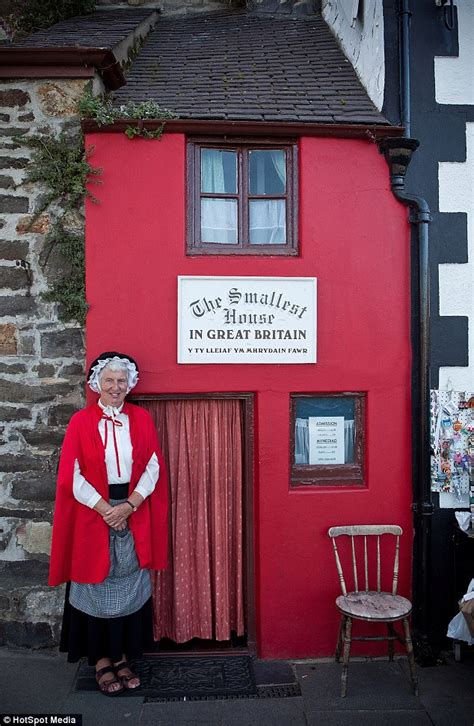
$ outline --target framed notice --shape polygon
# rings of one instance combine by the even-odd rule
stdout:
[[[178,364],[208,364],[213,363],[236,364],[291,364],[316,362],[316,327],[317,323],[316,278],[270,277],[183,276],[178,276]]]

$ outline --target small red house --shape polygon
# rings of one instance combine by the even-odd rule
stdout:
[[[391,193],[388,169],[375,140],[401,134],[375,109],[321,17],[275,17],[237,11],[199,17],[159,20],[135,61],[114,102],[154,100],[179,116],[167,122],[161,140],[127,139],[119,123],[111,128],[89,128],[85,145],[94,147],[92,163],[103,170],[98,204],[88,203],[86,216],[87,360],[104,350],[120,349],[137,358],[142,372],[134,398],[154,415],[170,470],[172,497],[171,567],[156,580],[156,633],[163,643],[211,643],[246,648],[264,658],[298,658],[333,654],[339,619],[333,603],[339,586],[327,530],[337,524],[399,523],[403,528],[400,593],[409,596],[411,571],[410,257],[407,212]]]

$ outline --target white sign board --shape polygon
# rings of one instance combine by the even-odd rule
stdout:
[[[199,276],[178,276],[178,363],[193,364],[226,363],[235,364],[316,363],[316,278]]]
[[[344,433],[344,417],[334,416],[336,417],[308,417],[309,443],[309,464],[330,465],[341,464],[345,464]]]

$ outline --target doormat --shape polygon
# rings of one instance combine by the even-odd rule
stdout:
[[[133,696],[145,698],[146,701],[191,700],[206,700],[216,698],[245,698],[257,696],[257,689],[252,666],[252,658],[244,656],[195,657],[164,657],[148,656],[140,659],[133,666],[133,670],[140,676],[142,687],[134,690],[124,690],[120,696]],[[83,663],[79,668],[74,688],[77,691],[98,691],[93,668]]]

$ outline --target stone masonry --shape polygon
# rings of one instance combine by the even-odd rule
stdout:
[[[0,371],[0,644],[39,647],[50,646],[56,641],[63,596],[62,588],[47,588],[47,574],[57,462],[65,425],[73,412],[84,404],[83,390],[84,350],[83,332],[76,324],[65,324],[59,321],[57,305],[44,302],[41,296],[52,276],[61,273],[59,260],[45,268],[42,263],[46,235],[51,223],[50,212],[46,211],[31,224],[32,217],[45,191],[39,184],[24,184],[25,171],[29,164],[30,150],[21,143],[21,134],[56,134],[67,128],[71,133],[80,133],[79,119],[74,115],[75,105],[84,88],[85,80],[45,80],[4,81],[0,88]]]

